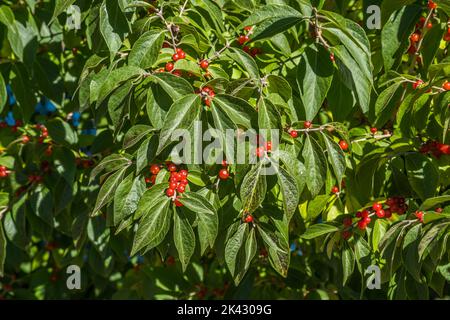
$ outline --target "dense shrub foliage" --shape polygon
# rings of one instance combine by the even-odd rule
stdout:
[[[450,5],[448,1],[259,0],[147,1],[121,0],[3,0],[0,9],[0,188],[0,294],[2,298],[175,298],[202,299],[241,298],[343,299],[424,299],[448,296],[450,276],[450,189],[449,101],[450,93]],[[177,162],[174,151],[181,145],[171,137],[181,129],[196,141],[202,161],[195,157],[197,148],[183,149],[183,156],[192,161]],[[81,290],[68,290],[66,267],[81,266]],[[381,289],[369,290],[366,284],[376,280],[376,273],[366,272],[371,265],[381,269]],[[210,127],[220,148],[209,148],[212,138],[200,138]],[[380,18],[380,28],[367,29],[366,20]],[[370,4],[381,8],[381,16],[366,14]],[[235,160],[241,146],[247,161]]]

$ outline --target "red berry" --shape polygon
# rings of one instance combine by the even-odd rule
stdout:
[[[166,195],[169,197],[170,197],[174,196],[175,192],[175,190],[170,188],[169,187],[166,191]]]
[[[343,225],[347,227],[351,226],[353,223],[352,218],[348,217],[347,217],[343,219]]]
[[[247,223],[249,223],[253,222],[254,218],[253,220],[253,216],[249,215],[246,216],[244,221]]]
[[[222,180],[227,180],[229,177],[229,171],[226,169],[221,169],[219,172],[219,178]]]
[[[146,184],[150,184],[151,182],[151,178],[149,177],[145,177],[145,182]]]
[[[208,68],[209,64],[210,63],[206,60],[202,60],[200,63],[200,66],[201,68],[206,70]]]
[[[450,82],[446,81],[442,86],[443,89],[447,91],[449,91],[450,89]]]
[[[295,130],[291,130],[289,133],[291,137],[295,139],[296,138],[298,137],[298,132]]]
[[[211,105],[211,98],[209,97],[204,97],[204,99],[203,99],[206,106],[210,107]]]
[[[384,210],[385,212],[385,218],[391,218],[392,214],[391,210],[390,209],[386,209]]]
[[[371,126],[370,131],[372,134],[376,134],[378,131],[378,129],[374,127],[372,127]]]
[[[381,209],[382,209],[382,205],[380,203],[376,202],[372,204],[374,205],[372,206],[373,210],[377,211]]]
[[[4,170],[0,171],[0,178],[4,178],[8,176],[8,175],[7,171],[2,171]]]
[[[167,62],[165,66],[165,70],[168,72],[171,72],[174,68],[174,64],[171,62]]]
[[[272,149],[272,145],[271,141],[269,141],[265,143],[265,148],[269,153]]]
[[[180,181],[180,184],[185,185],[185,186],[188,185],[188,180],[186,178],[182,178]]]
[[[333,62],[335,62],[335,57],[333,53],[331,53],[330,56],[330,60]]]
[[[367,225],[371,222],[371,218],[370,217],[366,217],[364,218],[363,219],[364,223]]]
[[[180,194],[185,192],[185,186],[180,184],[176,189],[179,194],[180,192]]]
[[[352,235],[352,233],[350,231],[346,230],[347,231],[343,231],[342,234],[342,238],[345,240],[349,239]]]
[[[153,184],[155,184],[156,178],[157,176],[156,175],[152,175],[150,178],[150,182]]]
[[[357,218],[361,218],[362,216],[362,212],[358,211],[358,213],[357,211],[355,215]]]
[[[376,213],[377,217],[380,218],[384,218],[385,216],[385,210],[381,209],[379,210],[377,210]]]
[[[160,171],[160,167],[157,165],[155,164],[150,167],[150,172],[155,175],[157,175]]]
[[[243,44],[249,40],[249,37],[246,35],[241,35],[238,37],[238,41],[241,45]]]
[[[413,33],[410,37],[410,41],[414,43],[414,42],[418,42],[420,39],[420,34],[418,33]]]
[[[227,161],[226,160],[222,160],[222,165],[223,167],[227,167],[228,165]]]
[[[179,59],[185,59],[186,58],[186,54],[183,50],[181,53],[178,53],[179,57]]]
[[[311,121],[305,121],[303,126],[304,126],[305,129],[309,129],[312,128],[312,124]]]
[[[251,26],[245,26],[244,29],[246,31],[251,31],[253,27]]]
[[[428,22],[426,26],[426,28],[431,29],[433,26],[432,22]]]
[[[180,58],[179,54],[176,53],[172,55],[173,62],[174,61],[178,61]]]
[[[359,222],[358,220],[357,227],[361,230],[365,230],[367,226],[367,225],[364,220],[360,220]]]
[[[443,154],[449,155],[450,153],[450,145],[443,144],[439,146],[439,151]]]
[[[167,167],[170,172],[175,172],[177,170],[177,166],[175,164],[171,163],[167,166]]]
[[[53,149],[51,145],[50,145],[46,148],[45,152],[46,156],[50,157],[52,155],[53,151]]]
[[[186,170],[180,170],[180,171],[179,173],[181,178],[187,178],[188,176],[188,171]]]
[[[428,8],[431,9],[436,9],[437,7],[437,5],[434,1],[430,0],[428,2]]]
[[[178,197],[177,197],[174,202],[175,206],[180,207],[184,206],[183,205],[178,199],[180,198]]]
[[[22,136],[22,143],[25,144],[29,142],[30,141],[30,137],[26,135]]]
[[[259,147],[256,149],[256,153],[257,157],[261,158],[262,157],[264,156],[265,151],[264,147]]]
[[[435,211],[437,213],[442,213],[443,211],[443,209],[439,207],[440,208],[436,208]]]
[[[361,213],[361,217],[363,218],[367,218],[369,215],[370,214],[368,210],[363,210]]]
[[[172,181],[170,182],[169,183],[169,189],[173,189],[174,190],[176,189],[178,185],[177,182]]]
[[[345,140],[341,140],[339,143],[340,146],[342,150],[346,151],[347,150],[349,146],[347,142]]]
[[[176,53],[178,54],[182,54],[180,53],[184,52],[182,48],[176,48]]]
[[[180,70],[175,70],[171,73],[174,75],[178,77],[181,77],[182,75],[182,71]]]
[[[423,222],[423,220],[424,212],[420,211],[421,212],[416,212],[415,215],[419,221]]]
[[[333,186],[331,189],[331,193],[335,194],[339,193],[339,188],[337,186]]]

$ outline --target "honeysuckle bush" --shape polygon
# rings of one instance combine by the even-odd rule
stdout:
[[[2,298],[160,298],[217,299],[221,298],[398,299],[423,299],[449,296],[450,268],[448,243],[450,219],[449,168],[449,74],[450,6],[448,1],[313,1],[303,0],[135,1],[29,0],[3,1],[0,7],[0,104],[1,110],[0,205],[0,293]],[[170,137],[181,128],[195,137],[214,127],[224,152],[210,152],[206,157],[215,161],[177,163],[173,152],[179,144]],[[228,129],[238,138],[254,129],[259,135],[243,143],[249,159],[239,164],[231,156],[238,146],[223,138]],[[377,4],[381,8],[380,29],[366,29],[366,7]],[[81,266],[81,290],[67,290],[67,266]],[[368,290],[374,274],[366,272],[371,265],[381,269],[381,289]],[[202,155],[210,142],[200,142]]]

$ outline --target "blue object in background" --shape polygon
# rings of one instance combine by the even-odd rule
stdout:
[[[89,129],[84,129],[82,130],[82,134],[96,136],[97,132],[97,129],[96,128],[93,128]]]
[[[16,120],[15,119],[12,111],[9,111],[7,114],[6,118],[5,116],[5,121],[7,124],[7,125],[11,127],[15,125],[16,124]]]
[[[292,243],[290,246],[290,251],[293,252],[295,251],[297,247],[295,243]]]
[[[7,85],[6,86],[6,87],[8,98],[9,105],[11,106],[15,104],[16,104],[16,99],[12,90],[11,86],[9,84]]]
[[[138,255],[137,258],[137,264],[143,264],[144,262],[144,258],[142,256]]]
[[[72,123],[74,127],[78,127],[80,123],[80,120],[81,116],[80,112],[73,112],[72,115]]]
[[[40,101],[35,107],[35,112],[42,115],[48,115],[46,114],[52,113],[56,111],[56,107],[50,100],[45,97],[42,97]]]

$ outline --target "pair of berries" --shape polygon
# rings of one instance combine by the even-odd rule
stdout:
[[[450,145],[439,143],[441,142],[435,141],[428,141],[420,147],[419,151],[423,154],[431,154],[437,158],[439,158],[443,155],[449,155],[450,153]]]
[[[219,172],[219,178],[222,180],[227,180],[229,177],[229,172],[227,168],[228,165],[225,159],[224,161],[223,159],[222,163],[222,167],[223,167]]]
[[[360,219],[357,224],[358,229],[363,230],[365,230],[370,223],[371,221],[370,212],[367,210],[363,210],[362,212],[358,212],[356,213],[356,217],[360,218]]]
[[[209,107],[211,106],[212,99],[215,97],[215,92],[211,87],[207,86],[206,86],[201,89],[200,94],[205,105]]]
[[[257,157],[260,158],[264,156],[266,151],[269,152],[273,151],[272,150],[272,145],[271,141],[267,141],[264,146],[257,147],[255,152]]]
[[[5,178],[9,176],[9,172],[7,168],[5,166],[1,165],[0,166],[0,178]]]
[[[426,18],[422,16],[421,18],[420,16],[419,23],[416,24],[416,29],[423,28],[425,25]],[[426,26],[427,29],[431,29],[433,26],[432,22],[428,22]]]
[[[176,62],[176,61],[181,60],[186,58],[186,53],[182,50],[184,49],[178,48],[177,48],[175,52],[172,56],[172,60]]]
[[[257,48],[255,47],[251,48],[248,46],[244,46],[243,49],[243,51],[249,54],[253,57],[256,57],[257,55],[262,53],[262,49],[261,48]]]
[[[36,128],[41,131],[38,141],[40,142],[38,143],[43,143],[46,138],[48,138],[48,130],[45,126],[38,124],[37,123]]]
[[[434,1],[430,0],[428,2],[428,8],[431,9],[437,9],[438,6]]]

